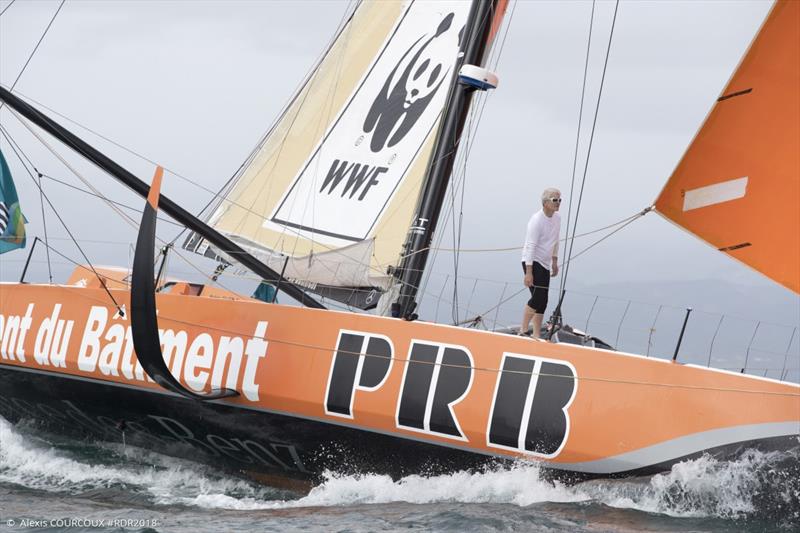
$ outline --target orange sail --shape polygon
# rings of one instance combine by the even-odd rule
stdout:
[[[746,264],[795,292],[800,292],[800,1],[777,1],[738,68],[656,201],[656,209],[664,216],[730,256]]]

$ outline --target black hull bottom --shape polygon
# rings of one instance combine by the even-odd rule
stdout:
[[[238,408],[219,403],[195,401],[177,395],[150,391],[98,381],[0,365],[0,415],[12,423],[30,419],[47,431],[72,437],[127,444],[190,460],[287,488],[306,489],[328,471],[341,474],[371,473],[386,474],[395,479],[411,474],[434,475],[513,464],[513,462],[463,450],[281,414]],[[748,448],[787,449],[798,445],[789,437],[732,445],[702,452],[645,468],[618,474],[592,475],[549,469],[545,475],[567,482],[587,479],[647,475],[667,470],[677,462],[709,453],[721,458],[733,457]]]
[[[459,470],[479,468],[501,460],[479,454],[337,425],[279,414],[233,407],[219,403],[190,400],[176,395],[149,391],[97,381],[0,366],[0,416],[15,424],[23,420],[32,420],[46,431],[80,438],[128,444],[261,479],[269,480],[277,478],[315,482],[325,470],[343,474],[378,473],[398,478],[411,474],[435,475]]]

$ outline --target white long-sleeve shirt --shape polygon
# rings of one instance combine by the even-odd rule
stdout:
[[[547,217],[541,209],[531,217],[527,225],[525,241],[522,251],[522,260],[527,266],[536,261],[549,270],[551,269],[551,257],[558,257],[558,242],[560,230],[560,214],[555,211],[551,217]]]

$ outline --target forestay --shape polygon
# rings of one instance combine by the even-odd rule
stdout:
[[[350,299],[348,303],[368,308],[377,304],[377,295],[391,284],[386,268],[397,263],[429,159],[457,59],[460,38],[470,7],[470,1],[404,2],[366,1],[360,3],[320,62],[238,176],[223,193],[207,222],[279,272],[285,268],[286,277],[322,294],[344,300],[361,291],[361,302]],[[192,234],[183,247],[211,257],[220,255],[198,236]]]

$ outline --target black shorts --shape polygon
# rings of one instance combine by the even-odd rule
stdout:
[[[534,281],[534,285],[530,289],[531,297],[527,303],[528,307],[534,310],[538,314],[543,314],[547,306],[550,280],[550,271],[538,262],[534,261],[532,266]],[[523,272],[527,272],[525,263],[523,260],[522,265]]]

